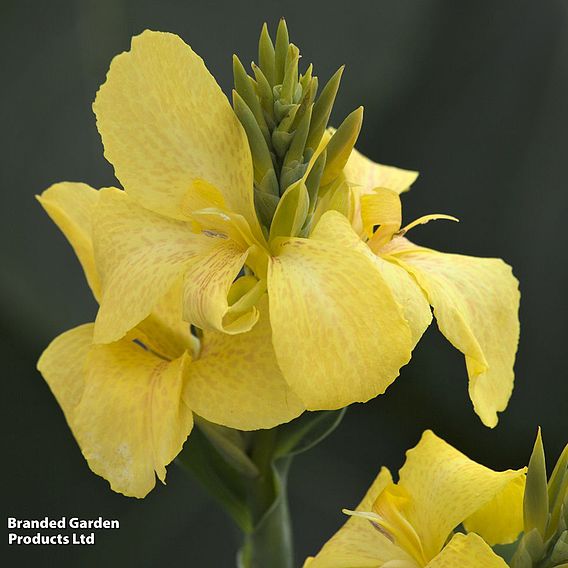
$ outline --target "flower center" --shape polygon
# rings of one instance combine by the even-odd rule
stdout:
[[[426,566],[429,560],[424,551],[421,540],[408,518],[407,514],[411,501],[410,497],[403,487],[391,484],[380,494],[373,505],[373,512],[343,511],[347,514],[364,518],[370,521],[373,526],[382,534],[406,552],[420,566]]]

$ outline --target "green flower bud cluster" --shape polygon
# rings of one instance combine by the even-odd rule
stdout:
[[[518,543],[515,553],[510,564],[514,568],[568,568],[568,444],[564,449],[547,483],[547,478],[545,457],[541,434],[539,430],[528,468],[524,500],[524,532]]]
[[[320,189],[333,183],[342,171],[358,136],[362,121],[362,107],[357,109],[347,117],[331,138],[326,148],[316,159],[307,175],[309,165],[325,134],[343,71],[343,66],[333,75],[317,98],[318,80],[310,63],[304,73],[299,72],[300,50],[290,42],[286,24],[283,18],[278,25],[275,43],[271,40],[266,23],[262,28],[258,50],[258,64],[252,63],[253,76],[249,76],[238,57],[233,57],[234,88],[233,93],[234,110],[245,130],[250,146],[254,168],[254,190],[256,211],[265,231],[269,232],[278,205],[286,190],[302,179],[302,191],[306,197],[292,199],[303,210],[299,213],[294,212],[293,230],[299,231],[313,213]],[[276,232],[281,234],[282,226]]]

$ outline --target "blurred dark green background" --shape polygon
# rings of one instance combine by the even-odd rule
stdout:
[[[341,507],[353,507],[382,463],[396,470],[424,428],[431,428],[472,457],[494,468],[519,467],[527,462],[537,426],[542,425],[549,458],[555,458],[568,438],[568,381],[566,371],[568,304],[566,293],[568,240],[566,236],[568,149],[568,3],[564,1],[413,1],[195,2],[188,0],[1,1],[0,5],[2,165],[0,241],[2,249],[1,302],[3,406],[3,492],[5,516],[36,519],[47,515],[119,518],[121,531],[98,533],[96,547],[9,547],[6,551],[9,566],[153,566],[231,567],[236,542],[229,522],[194,483],[172,465],[167,486],[159,487],[143,502],[112,494],[104,480],[90,473],[49,390],[35,370],[35,361],[48,342],[60,332],[94,318],[95,306],[70,247],[33,198],[56,180],[85,181],[96,187],[113,184],[113,169],[105,162],[90,105],[113,56],[129,47],[130,37],[146,28],[176,32],[202,56],[227,93],[231,83],[231,54],[236,51],[244,62],[252,60],[263,20],[274,28],[281,14],[287,17],[293,41],[301,47],[305,62],[313,61],[320,79],[327,78],[341,63],[348,65],[336,109],[336,122],[361,103],[365,106],[365,122],[358,147],[375,160],[421,170],[422,176],[404,200],[406,220],[431,212],[447,212],[462,219],[459,225],[440,222],[415,230],[414,239],[438,249],[483,256],[501,256],[513,266],[522,286],[522,335],[517,364],[517,383],[510,405],[496,430],[485,429],[470,408],[464,359],[441,337],[434,324],[415,351],[414,358],[385,396],[350,409],[342,427],[320,447],[296,461],[290,481],[299,560],[316,551],[342,522]]]

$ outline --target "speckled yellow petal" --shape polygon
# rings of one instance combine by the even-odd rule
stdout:
[[[81,399],[83,393],[85,382],[84,366],[87,355],[91,347],[94,324],[90,323],[74,328],[60,335],[52,341],[42,354],[37,364],[38,369],[48,384],[63,411],[69,425],[73,430],[73,421],[75,409]]]
[[[381,568],[385,563],[398,561],[400,563],[392,565],[401,568],[410,568],[415,566],[411,559],[404,551],[394,544],[367,520],[359,517],[351,517],[323,547],[318,554],[305,565],[311,568]],[[383,467],[356,511],[370,511],[376,498],[392,480],[391,473]]]
[[[250,330],[258,319],[258,311],[254,305],[250,305],[242,312],[233,313],[230,309],[228,298],[229,291],[243,266],[248,254],[248,249],[244,249],[240,244],[228,238],[216,238],[217,243],[211,249],[208,254],[192,264],[185,276],[184,293],[184,319],[203,329],[216,330],[227,333],[242,333]]]
[[[199,196],[204,183],[216,188],[224,198],[229,209],[241,214],[256,228],[253,200],[253,173],[251,156],[245,133],[225,96],[199,56],[175,34],[146,31],[132,39],[131,50],[114,57],[105,83],[101,86],[93,106],[107,159],[113,164],[117,176],[129,194],[154,211],[176,218],[184,218],[184,209],[193,202],[187,195],[196,183]]]
[[[190,324],[182,319],[183,313],[183,280],[181,276],[175,283],[157,303],[154,307],[151,314],[136,326],[134,335],[146,346],[167,359],[174,359],[180,356],[186,351],[192,354],[197,353],[199,342],[190,332]]]
[[[155,485],[155,476],[164,482],[166,473],[165,466],[173,460],[181,449],[192,428],[193,422],[192,413],[182,399],[184,368],[189,359],[185,355],[171,362],[160,358],[131,341],[123,340],[109,345],[96,345],[89,352],[85,367],[85,386],[82,398],[75,410],[73,420],[73,430],[84,455],[93,471],[108,480],[113,490],[129,496],[144,497]]]
[[[514,378],[513,368],[519,335],[518,307],[520,298],[517,281],[508,265],[499,259],[478,258],[453,254],[445,254],[430,250],[417,248],[394,254],[401,265],[414,276],[427,295],[440,329],[450,342],[465,355],[469,379],[469,391],[475,410],[485,425],[493,428],[498,422],[497,412],[505,410],[512,391]]]
[[[425,431],[417,446],[407,452],[407,460],[399,472],[400,484],[411,498],[411,506],[407,513],[407,518],[419,536],[427,558],[434,558],[441,549],[451,531],[500,493],[512,482],[524,475],[524,470],[509,470],[501,472],[494,471],[473,461],[438,437],[432,431]]]
[[[278,367],[272,346],[267,300],[266,296],[259,304],[261,316],[259,321],[250,332],[237,335],[231,335],[215,332],[203,332],[201,356],[188,367],[188,379],[185,386],[184,399],[194,412],[211,422],[243,430],[273,427],[297,417],[304,409],[300,400],[289,388]]]
[[[378,187],[391,189],[399,194],[408,190],[417,178],[419,172],[401,169],[396,167],[379,164],[372,161],[356,150],[354,149],[344,169],[344,173],[347,180],[360,186],[364,193],[369,192]]]
[[[399,374],[399,369],[409,361],[411,349],[411,333],[393,294],[363,244],[356,236],[345,217],[333,210],[323,215],[310,239],[292,238],[273,244],[279,250],[269,265],[268,284],[273,342],[278,362],[287,380],[309,410],[336,409],[358,401],[365,401],[384,392]],[[354,241],[352,246],[343,245]]]
[[[523,529],[523,501],[526,476],[520,476],[510,483],[488,503],[463,522],[466,531],[478,533],[489,545],[513,543]]]
[[[428,563],[426,568],[507,568],[507,564],[503,559],[494,553],[488,544],[483,541],[480,537],[474,534],[465,535],[458,532],[444,548],[441,553]]]
[[[396,262],[396,259],[387,256],[386,258],[375,257],[375,262],[385,280],[389,286],[403,312],[412,334],[412,347],[416,345],[431,322],[433,318],[431,309],[427,299],[424,293],[410,274]]]
[[[98,299],[100,295],[100,280],[95,266],[91,235],[91,216],[98,199],[98,191],[83,183],[62,182],[53,185],[42,193],[37,199],[68,240],[75,251],[85,273],[87,280],[95,298]]]
[[[192,428],[192,414],[181,398],[184,369],[188,361],[185,356],[170,363],[126,339],[110,345],[92,346],[93,324],[86,324],[62,334],[51,343],[38,362],[38,367],[61,406],[80,447],[92,470],[109,481],[113,490],[129,496],[143,497],[154,487],[156,473],[163,482],[165,478],[165,466],[175,458]]]
[[[170,290],[191,263],[204,254],[216,243],[217,239],[193,233],[189,223],[167,218],[145,209],[132,200],[125,192],[114,189],[100,191],[99,202],[95,210],[93,228],[95,257],[102,284],[102,296],[95,328],[95,343],[108,343],[118,339],[149,315],[159,300]]]
[[[198,179],[192,182],[191,191],[186,193],[184,200],[181,205],[183,216],[189,216],[192,212],[204,209],[211,208],[226,210],[227,205],[225,199],[218,189],[204,180]]]

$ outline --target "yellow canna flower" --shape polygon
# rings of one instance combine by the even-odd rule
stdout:
[[[400,471],[398,484],[393,483],[390,472],[384,467],[355,511],[345,511],[352,516],[314,558],[309,558],[304,565],[310,568],[448,568],[452,567],[475,568],[506,567],[506,563],[492,551],[489,545],[514,542],[523,527],[523,494],[525,482],[525,469],[496,472],[472,461],[430,431],[425,431],[417,446],[407,452],[407,459]],[[469,533],[453,532],[461,523]]]
[[[353,233],[345,218],[333,211],[324,212],[310,236],[298,236],[306,211],[306,182],[326,144],[319,145],[301,179],[290,186],[279,202],[269,231],[262,231],[255,209],[253,193],[254,169],[246,133],[223,93],[199,57],[180,38],[172,34],[147,31],[132,40],[131,50],[116,57],[93,105],[107,156],[125,190],[102,189],[93,219],[94,252],[102,288],[100,308],[94,327],[94,341],[101,344],[117,341],[151,313],[159,298],[176,283],[182,280],[183,318],[198,327],[234,335],[251,330],[259,319],[258,301],[268,292],[272,340],[278,364],[288,384],[309,410],[336,409],[356,401],[365,401],[383,392],[410,358],[413,345],[411,331],[393,292],[363,248],[355,247],[342,235]],[[349,157],[344,156],[330,161],[335,169]]]
[[[260,302],[258,324],[250,332],[235,336],[206,331],[199,340],[191,334],[189,325],[181,320],[181,283],[177,282],[159,299],[148,316],[122,338],[107,344],[93,344],[94,323],[85,324],[64,333],[53,341],[41,356],[38,367],[57,399],[91,469],[109,481],[113,490],[129,496],[143,497],[154,487],[156,474],[164,483],[166,472],[165,468],[179,453],[193,426],[193,411],[214,422],[218,417],[227,425],[241,429],[269,428],[297,417],[304,409],[300,401],[290,390],[279,371],[271,345],[266,303]],[[100,278],[94,262],[91,221],[93,210],[103,193],[79,183],[60,183],[51,187],[39,197],[39,201],[66,236],[77,253],[95,298],[101,298]]]
[[[201,329],[233,336],[254,330],[267,303],[271,342],[280,374],[307,410],[336,409],[380,395],[394,380],[432,318],[429,303],[433,305],[442,331],[466,355],[472,401],[484,424],[494,427],[511,394],[513,362],[518,334],[516,282],[501,261],[446,255],[399,244],[396,201],[379,198],[390,193],[372,186],[389,186],[396,193],[407,189],[418,174],[374,164],[352,149],[361,125],[362,109],[355,110],[333,134],[323,135],[342,69],[336,73],[313,104],[317,82],[309,67],[296,83],[299,49],[288,43],[285,25],[280,24],[276,53],[263,29],[260,58],[269,79],[254,65],[256,81],[245,75],[237,58],[233,64],[240,93],[234,92],[234,111],[202,61],[177,35],[147,31],[132,39],[131,51],[116,56],[93,104],[106,155],[125,190],[106,188],[99,192],[92,216],[93,261],[100,283],[100,307],[93,330],[93,342],[102,345],[119,341],[152,316],[164,295],[175,295],[182,319]],[[219,424],[232,425],[212,399],[209,410]],[[269,193],[276,183],[286,186],[279,196]],[[273,165],[280,161],[281,170],[277,181]],[[272,92],[283,96],[272,104]],[[268,121],[280,124],[271,131]],[[292,143],[288,129],[295,127]],[[349,191],[357,183],[363,189]]]
[[[520,298],[518,283],[509,266],[499,259],[475,257],[442,253],[413,244],[405,236],[410,229],[434,219],[456,219],[447,215],[427,215],[401,228],[402,220],[400,193],[407,190],[418,174],[374,163],[354,150],[344,170],[344,175],[350,182],[357,197],[351,216],[353,226],[374,254],[379,268],[402,306],[416,342],[432,320],[429,304],[433,307],[439,329],[453,345],[465,355],[469,380],[469,392],[475,410],[485,425],[493,427],[498,423],[497,412],[505,410],[513,388],[514,377],[513,368],[519,337],[518,311]]]
[[[101,303],[94,330],[95,343],[116,342],[148,316],[164,294],[181,281],[183,319],[199,327],[233,335],[251,330],[259,319],[258,301],[268,292],[270,325],[276,359],[286,381],[308,410],[335,409],[382,394],[411,357],[411,351],[432,318],[425,291],[447,336],[466,354],[475,409],[490,427],[497,422],[496,412],[505,408],[512,386],[512,366],[518,332],[516,282],[498,261],[456,261],[467,257],[429,255],[419,267],[417,257],[424,258],[424,248],[404,256],[404,267],[413,265],[412,275],[402,268],[402,253],[394,252],[379,263],[345,217],[350,205],[349,184],[363,171],[362,182],[374,184],[377,180],[369,160],[347,161],[361,125],[361,111],[352,112],[334,136],[323,137],[305,164],[288,158],[297,152],[293,142],[285,156],[280,179],[295,179],[279,198],[269,226],[257,217],[257,208],[271,208],[269,194],[256,189],[276,183],[264,137],[270,138],[259,102],[251,95],[250,109],[238,93],[233,96],[240,121],[201,59],[178,36],[148,31],[133,39],[131,50],[116,57],[93,105],[106,154],[125,190],[103,189],[93,217],[94,254],[101,281]],[[398,191],[406,189],[417,174],[383,166],[378,177]],[[283,82],[279,89],[293,92],[293,85],[286,79],[297,67],[298,49],[291,44],[280,69],[270,69]],[[296,130],[309,142],[313,132],[304,128],[312,114],[308,107]],[[341,72],[336,73],[321,96],[333,100]],[[271,133],[276,153],[288,134],[277,130]],[[322,182],[317,196],[310,193],[311,173]],[[309,91],[313,82],[310,68],[299,82]],[[314,104],[313,113],[325,128],[326,113]],[[269,83],[257,66],[258,90]],[[241,81],[243,96],[250,96],[250,81]],[[448,300],[436,286],[455,291]],[[432,276],[431,261],[443,268]]]

